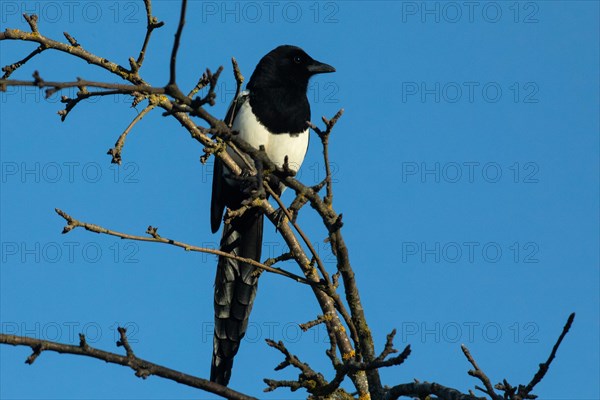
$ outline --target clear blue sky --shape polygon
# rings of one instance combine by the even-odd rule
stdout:
[[[599,399],[599,49],[599,2],[379,2],[192,2],[180,50],[178,77],[181,88],[190,89],[204,69],[225,65],[213,114],[222,117],[235,89],[229,59],[235,55],[246,78],[264,53],[281,44],[298,44],[316,59],[334,65],[338,72],[314,78],[309,89],[314,121],[346,109],[330,140],[335,176],[335,209],[344,214],[344,233],[379,352],[387,333],[396,327],[398,349],[410,343],[414,351],[404,366],[382,371],[385,385],[426,379],[466,391],[476,385],[459,345],[465,343],[494,382],[527,383],[547,356],[570,312],[577,312],[576,320],[545,380],[534,391],[543,399]],[[36,89],[12,89],[1,94],[1,331],[77,344],[77,333],[83,330],[91,344],[113,352],[116,325],[127,325],[137,356],[198,376],[208,377],[212,345],[212,298],[215,258],[154,244],[132,243],[79,230],[61,236],[63,221],[52,211],[56,206],[82,220],[130,233],[143,234],[148,225],[158,226],[162,235],[199,245],[215,245],[219,239],[209,229],[210,167],[198,163],[203,148],[172,120],[154,112],[139,123],[125,143],[123,167],[116,169],[105,154],[136,114],[127,98],[108,98],[79,105],[63,124],[55,113],[63,107],[56,96],[46,102]],[[31,367],[23,363],[30,349],[0,346],[0,398],[5,399],[185,399],[214,397],[155,377],[142,382],[129,369],[79,357],[44,353]],[[303,392],[263,394],[262,377],[286,379],[296,376],[289,371],[273,372],[282,356],[266,346],[263,339],[286,340],[290,350],[331,377],[323,329],[301,334],[296,325],[315,318],[319,312],[309,290],[281,277],[265,274],[262,278],[247,337],[235,361],[231,387],[263,398],[303,398]],[[66,30],[86,49],[123,65],[138,52],[146,27],[142,1],[100,2],[2,1],[0,28],[28,29],[20,13],[38,12],[40,32],[60,40]],[[156,1],[153,13],[167,24],[154,34],[141,75],[157,86],[167,82],[168,59],[180,9],[176,2]],[[12,75],[16,79],[29,79],[36,68],[46,80],[116,79],[64,54],[46,52]],[[325,174],[318,142],[314,136],[300,178],[312,185]],[[335,268],[322,241],[326,234],[307,206],[299,221],[314,238],[331,272]],[[35,46],[2,41],[2,66],[23,58]],[[268,228],[263,252],[267,257],[282,251],[282,241]]]

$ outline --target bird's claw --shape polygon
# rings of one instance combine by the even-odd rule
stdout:
[[[275,227],[275,231],[277,232],[278,231],[280,226],[284,223],[284,221],[287,217],[282,208],[278,208],[278,209],[274,211],[274,216],[273,216]]]

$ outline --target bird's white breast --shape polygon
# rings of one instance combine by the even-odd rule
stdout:
[[[233,122],[232,130],[239,132],[239,137],[257,149],[263,145],[270,160],[280,167],[282,167],[286,156],[288,157],[288,163],[291,170],[298,171],[305,157],[307,150],[309,138],[309,134],[308,129],[300,133],[292,134],[287,133],[273,134],[269,132],[265,126],[260,123],[252,112],[250,101],[244,101]],[[243,165],[239,157],[230,148],[228,151],[235,161]]]

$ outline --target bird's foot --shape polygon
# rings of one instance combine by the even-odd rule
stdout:
[[[278,208],[278,209],[274,211],[274,217],[273,215],[275,225],[276,233],[282,224],[283,224],[288,221],[293,223],[296,221],[297,213],[292,210],[287,209],[289,210],[287,214],[282,208]],[[291,218],[291,221],[288,217],[288,213],[290,214]]]

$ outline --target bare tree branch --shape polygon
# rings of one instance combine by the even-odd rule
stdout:
[[[115,144],[115,147],[108,150],[107,154],[112,156],[111,163],[117,163],[115,164],[121,165],[122,160],[121,153],[127,136],[135,124],[139,122],[147,113],[156,107],[156,104],[151,103],[143,109],[133,120],[119,137]]]
[[[556,355],[556,353],[564,338],[569,331],[574,321],[575,313],[571,313],[565,325],[546,362],[541,364],[538,371],[530,382],[523,390],[520,394],[525,395],[529,394],[538,383],[543,379]]]
[[[303,362],[296,356],[290,353],[281,340],[278,342],[268,339],[266,341],[268,345],[280,351],[285,357],[284,361],[279,364],[275,369],[276,371],[281,370],[291,365],[301,371],[296,381],[283,380],[263,379],[267,386],[263,391],[269,392],[281,387],[287,387],[294,391],[300,388],[304,388],[311,394],[320,398],[331,398],[330,395],[337,391],[336,398],[353,398],[348,393],[340,389],[339,386],[343,380],[347,371],[338,370],[334,379],[330,382],[326,381],[323,375],[313,370],[307,363]]]
[[[320,287],[312,286],[313,292],[326,319],[327,330],[336,341],[331,341],[339,346],[343,359],[347,360],[356,356],[356,352],[353,348],[340,320],[337,314],[334,300],[323,291]],[[307,279],[318,283],[319,279],[315,269],[310,266],[310,262],[289,226],[284,224],[279,227],[279,231],[298,264],[302,269]],[[369,392],[369,388],[364,371],[357,371],[349,376],[358,390],[360,396],[367,396]],[[261,206],[272,223],[277,224],[275,217],[276,213],[272,206],[266,201],[262,201]]]
[[[546,362],[539,364],[539,368],[538,370],[530,382],[526,386],[522,385],[518,385],[516,388],[511,386],[505,378],[502,383],[496,384],[496,388],[505,392],[505,398],[512,400],[534,399],[538,397],[530,393],[534,388],[544,377],[548,371],[550,366],[554,359],[557,351],[566,335],[569,331],[574,321],[575,313],[571,313],[568,318],[566,323],[557,341],[554,345],[550,354]]]
[[[498,395],[494,390],[493,386],[490,381],[486,374],[482,371],[472,356],[468,348],[464,344],[460,346],[465,356],[474,368],[474,370],[469,370],[468,374],[479,379],[484,385],[485,389],[476,386],[476,389],[480,390],[488,395],[494,400],[502,400],[501,396]]]
[[[298,233],[308,248],[313,258],[316,262],[326,284],[330,284],[331,282],[330,277],[326,270],[321,258],[314,248],[310,240],[299,226],[293,219],[293,217],[287,208],[283,203],[280,198],[270,186],[267,182],[265,187],[270,196],[276,201],[279,206],[281,211],[294,228]],[[284,219],[281,223],[285,223]]]
[[[171,239],[161,237],[157,232],[157,228],[149,226],[147,232],[151,237],[140,236],[127,234],[107,229],[97,225],[79,221],[58,208],[54,210],[67,221],[67,226],[64,227],[62,233],[65,234],[78,227],[81,227],[89,231],[130,240],[159,243],[166,244],[181,248],[187,251],[204,253],[217,255],[237,260],[244,263],[250,264],[263,270],[293,279],[294,281],[312,286],[318,286],[318,282],[312,282],[300,276],[279,268],[275,268],[248,258],[241,257],[219,250],[209,248],[199,247],[191,245]]]
[[[185,23],[185,18],[187,6],[187,0],[182,0],[181,6],[180,17],[178,27],[176,32],[170,60],[170,75],[169,82],[168,86],[172,86],[176,85],[176,66],[177,54],[179,47],[182,33]]]
[[[470,394],[464,394],[457,390],[452,388],[446,387],[436,383],[422,382],[415,382],[413,383],[399,384],[387,390],[384,399],[387,400],[394,400],[404,396],[405,397],[424,399],[431,398],[427,396],[435,395],[440,400],[485,400],[485,398],[481,398]]]
[[[237,61],[233,56],[231,60],[234,76],[236,83],[236,93],[235,91],[234,99],[238,98],[241,91],[241,88],[243,83],[245,79],[240,70]],[[227,121],[229,125],[230,123],[231,125],[232,121]],[[234,113],[232,113],[233,117]]]
[[[326,126],[326,130],[323,131],[309,121],[309,125],[318,135],[321,140],[323,148],[323,153],[326,172],[325,182],[327,187],[325,199],[325,204],[332,204],[333,199],[332,178],[329,157],[329,139],[331,131],[339,119],[343,114],[344,110],[340,109],[335,115],[334,117],[329,120],[324,117],[322,119]]]
[[[0,343],[16,346],[27,346],[32,348],[32,353],[25,362],[31,365],[41,353],[46,351],[92,357],[106,362],[131,367],[135,372],[136,376],[143,378],[153,375],[168,379],[192,387],[204,390],[230,399],[245,400],[254,400],[254,398],[221,385],[202,378],[196,377],[158,365],[135,356],[127,341],[124,328],[118,328],[121,338],[117,344],[123,346],[126,350],[125,356],[97,349],[88,345],[83,334],[79,334],[80,342],[78,346],[31,338],[4,334],[0,334]]]
[[[142,66],[151,35],[154,30],[163,26],[165,22],[159,22],[157,18],[152,15],[152,11],[151,0],[144,0],[145,7],[147,16],[147,29],[143,44],[137,59],[135,62],[135,67],[132,66],[132,69],[139,70]]]
[[[110,94],[133,94],[137,92],[141,92],[147,94],[165,94],[165,88],[157,88],[143,84],[139,85],[133,85],[101,82],[85,80],[80,78],[75,81],[69,82],[46,81],[42,79],[37,75],[38,78],[33,81],[13,80],[0,80],[0,84],[4,84],[12,86],[26,86],[44,88],[44,87],[49,88],[46,93],[48,97],[61,90],[76,87],[92,87],[115,90],[120,92]]]
[[[23,65],[35,56],[43,52],[46,48],[44,46],[40,46],[37,48],[28,55],[19,61],[9,65],[2,67],[2,71],[5,72],[1,79],[4,80],[8,78],[12,73]]]
[[[137,74],[117,64],[112,62],[105,58],[97,56],[87,51],[80,45],[67,44],[50,39],[40,34],[37,28],[37,16],[34,15],[22,14],[31,27],[33,34],[16,29],[7,29],[3,32],[0,32],[0,40],[15,40],[33,42],[37,42],[44,48],[57,50],[82,59],[89,63],[97,66],[120,77],[137,85],[146,83],[141,80]]]

